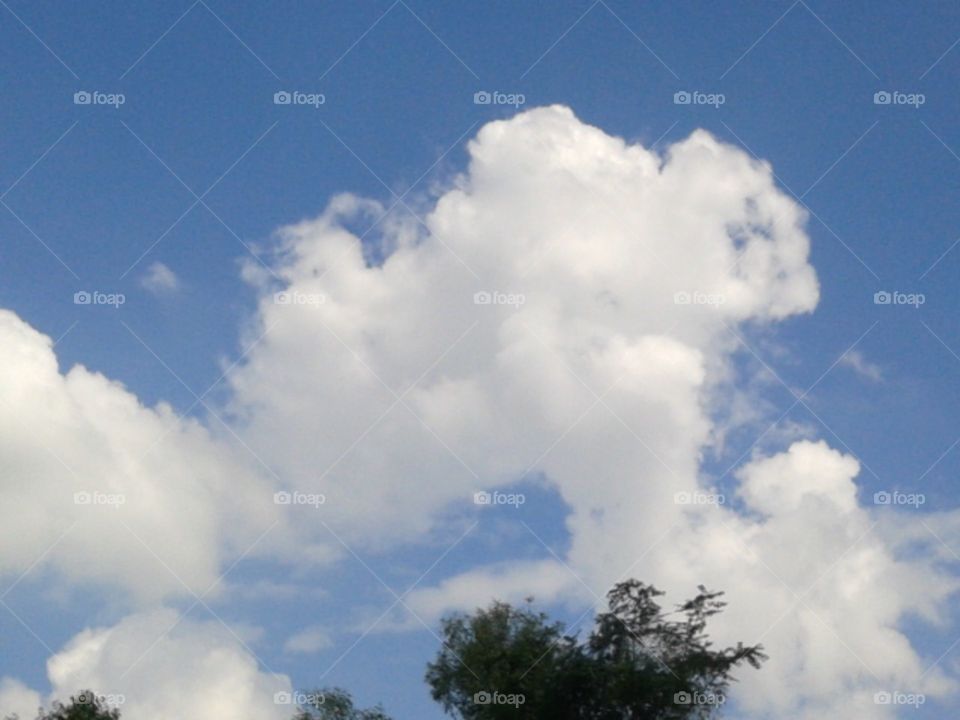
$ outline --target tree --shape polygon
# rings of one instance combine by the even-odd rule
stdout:
[[[293,720],[392,720],[379,705],[374,708],[366,709],[359,709],[355,707],[351,695],[346,691],[340,688],[326,688],[308,694],[305,706],[294,716]]]
[[[392,720],[379,706],[368,709],[359,709],[355,707],[351,695],[345,690],[338,688],[329,688],[306,694],[307,702],[291,720]],[[76,697],[71,697],[68,706],[56,701],[49,712],[40,711],[36,720],[120,720],[120,710],[109,708],[104,701],[90,690],[80,692]],[[18,720],[18,716],[9,716],[4,720]]]
[[[54,702],[50,710],[45,713],[41,708],[38,713],[37,720],[119,720],[120,714],[116,708],[109,708],[102,698],[89,690],[83,690],[76,696],[71,696],[69,704],[65,705],[58,701]],[[17,720],[17,716],[11,716],[5,720]]]
[[[675,613],[664,613],[655,599],[663,593],[636,580],[619,583],[607,594],[608,610],[595,617],[595,627],[584,643],[564,633],[561,623],[551,623],[544,614],[498,602],[471,615],[455,615],[442,621],[444,644],[434,662],[428,665],[426,678],[434,697],[448,714],[468,720],[495,720],[516,717],[557,720],[655,720],[708,718],[718,712],[735,668],[745,662],[756,668],[766,659],[761,647],[739,645],[715,651],[706,634],[707,620],[723,610],[722,593],[711,593],[701,586],[696,597],[678,607]]]
[[[535,706],[543,717],[562,718],[570,694],[576,695],[578,686],[567,681],[585,671],[585,664],[574,639],[563,635],[562,623],[550,623],[546,614],[533,612],[529,607],[517,609],[505,603],[495,602],[489,609],[479,611],[473,616],[455,615],[442,622],[444,644],[435,662],[428,665],[426,678],[434,699],[441,703],[446,713],[467,718],[517,718],[516,703],[483,703],[488,699],[493,700],[492,693],[522,695],[525,713]]]

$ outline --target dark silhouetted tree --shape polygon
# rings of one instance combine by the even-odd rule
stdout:
[[[374,708],[366,709],[359,709],[355,707],[351,695],[345,690],[338,688],[327,688],[307,694],[309,699],[306,705],[294,716],[293,720],[392,720],[379,705]]]
[[[616,585],[608,594],[608,610],[596,616],[594,630],[584,642],[565,634],[561,623],[551,623],[544,614],[498,602],[471,615],[456,615],[442,621],[443,646],[425,674],[433,696],[448,714],[468,720],[496,720],[517,717],[546,720],[689,720],[712,717],[721,708],[734,669],[743,662],[757,668],[766,657],[759,646],[738,646],[715,650],[706,635],[707,619],[723,610],[722,593],[711,593],[701,586],[697,596],[670,613],[664,613],[656,600],[662,593],[633,579]]]
[[[69,703],[65,705],[58,701],[54,702],[49,711],[38,710],[37,720],[117,720],[121,717],[118,709],[110,707],[91,691],[86,690],[81,692],[76,696],[71,696]],[[10,716],[5,720],[17,720],[17,716]]]

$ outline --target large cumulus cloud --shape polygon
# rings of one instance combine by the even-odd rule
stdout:
[[[274,675],[261,669],[256,657],[237,634],[216,621],[203,622],[182,618],[174,610],[153,610],[128,616],[112,627],[87,629],[79,633],[46,663],[51,689],[50,698],[63,700],[85,689],[92,689],[108,706],[120,708],[123,718],[131,720],[168,720],[175,717],[231,718],[237,720],[289,720],[294,708],[286,702],[291,690],[290,679],[284,675]],[[0,706],[4,712],[18,711],[23,720],[32,718],[39,704],[40,695],[9,679],[0,681]]]
[[[385,221],[380,262],[349,228],[378,216],[380,206],[347,195],[334,200],[320,218],[284,228],[274,269],[284,284],[251,272],[262,293],[256,332],[275,327],[232,380],[239,431],[295,487],[329,496],[328,518],[353,544],[373,546],[420,537],[447,506],[468,503],[473,489],[507,484],[542,472],[569,507],[570,548],[565,558],[476,568],[411,595],[410,607],[429,618],[450,607],[472,607],[494,597],[594,598],[626,573],[660,584],[677,600],[701,582],[730,591],[731,611],[717,632],[722,639],[763,640],[775,660],[746,687],[741,700],[757,714],[773,710],[781,717],[842,709],[851,717],[878,717],[887,709],[873,704],[873,692],[892,686],[942,693],[950,686],[936,671],[922,677],[921,660],[897,625],[907,614],[942,606],[955,584],[930,564],[902,564],[857,501],[858,462],[819,443],[796,443],[780,455],[756,458],[739,472],[739,510],[685,504],[676,498],[707,491],[701,473],[703,455],[720,434],[714,410],[735,392],[733,363],[746,327],[770,324],[814,309],[819,295],[801,208],[777,188],[769,166],[699,130],[661,155],[583,124],[566,108],[552,106],[486,125],[469,145],[470,167],[415,221]],[[896,584],[905,572],[924,578],[922,598]]]
[[[756,380],[734,365],[747,331],[814,310],[819,295],[801,208],[776,187],[770,167],[699,130],[661,154],[587,126],[563,107],[551,106],[487,124],[469,145],[470,165],[435,198],[416,206],[421,218],[389,214],[363,242],[355,229],[388,209],[378,203],[343,194],[319,217],[279,230],[272,274],[246,268],[260,301],[249,331],[257,341],[227,380],[231,393],[221,413],[246,448],[238,448],[200,422],[178,419],[168,407],[146,408],[120,386],[80,367],[61,375],[48,341],[8,313],[0,315],[0,421],[4,492],[22,511],[12,524],[0,522],[0,539],[14,551],[0,559],[0,572],[26,569],[72,521],[117,511],[72,505],[75,490],[124,491],[126,520],[198,591],[273,522],[284,541],[268,548],[290,554],[294,537],[312,560],[333,532],[352,547],[387,553],[424,540],[481,488],[505,487],[532,476],[544,477],[570,510],[564,522],[570,545],[562,557],[478,567],[412,593],[407,604],[428,620],[453,607],[472,607],[493,597],[593,600],[626,574],[658,584],[679,600],[700,583],[729,591],[731,607],[715,630],[719,641],[763,641],[773,659],[762,672],[747,674],[737,697],[756,717],[884,717],[872,694],[888,688],[942,695],[952,689],[952,678],[925,665],[900,626],[912,614],[939,623],[955,584],[913,519],[866,508],[857,498],[858,461],[820,442],[798,441],[771,455],[756,454],[736,472],[726,506],[682,502],[712,491],[704,479],[703,456],[723,438],[717,410]],[[54,547],[45,558],[68,575],[119,583],[152,600],[172,592],[173,581],[139,563],[137,545],[111,542],[126,530],[100,521],[75,544]],[[272,504],[277,489],[326,499],[320,507]],[[110,636],[92,630],[61,655],[71,659]],[[944,535],[958,535],[954,516],[931,518]],[[21,704],[34,698],[9,680],[5,690]],[[162,459],[149,453],[157,436],[168,438]],[[105,553],[112,562],[88,568],[85,558]],[[102,679],[63,672],[73,682]],[[175,533],[184,544],[163,545]]]
[[[277,518],[269,484],[251,469],[243,456],[198,421],[179,417],[167,403],[149,409],[120,384],[78,365],[61,374],[50,340],[7,311],[0,311],[0,484],[4,510],[0,527],[0,572],[12,577],[38,566],[38,572],[53,566],[68,580],[119,586],[141,601],[214,590],[223,562],[248,550]]]
[[[623,421],[613,432],[629,438],[626,454],[606,459],[639,479],[621,492],[673,494],[673,485],[656,482],[665,473],[693,482],[700,449],[712,429],[700,406],[703,390],[734,341],[726,326],[752,319],[767,320],[813,309],[818,292],[799,209],[775,188],[769,169],[700,131],[672,148],[666,158],[582,124],[564,108],[546,108],[487,125],[470,145],[471,167],[425,216],[425,226],[388,225],[386,261],[372,268],[359,240],[343,226],[371,207],[348,195],[335,200],[320,219],[285,228],[279,235],[283,250],[275,268],[292,303],[279,305],[265,288],[256,333],[272,328],[231,380],[246,439],[285,478],[329,491],[341,505],[356,507],[349,520],[356,539],[422,531],[432,511],[463,495],[478,482],[508,482],[533,464],[546,469],[577,444],[569,441],[547,453],[554,441],[592,407],[575,439],[600,431],[609,450],[611,411]],[[589,515],[574,481],[563,489],[578,510]],[[598,455],[577,453],[599,480]],[[477,292],[493,294],[492,305],[476,305]],[[586,473],[570,467],[570,478]],[[643,429],[639,442],[630,429]]]

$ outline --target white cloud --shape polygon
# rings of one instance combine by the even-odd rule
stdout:
[[[450,610],[472,612],[491,597],[518,605],[530,596],[539,602],[549,602],[565,596],[576,597],[589,602],[595,599],[586,594],[569,570],[552,560],[517,562],[478,568],[441,581],[437,586],[413,591],[408,605],[418,616],[435,621]]]
[[[148,409],[121,385],[78,365],[61,375],[49,338],[35,331],[8,311],[0,311],[0,465],[0,489],[4,500],[0,514],[0,572],[14,576],[40,563],[40,568],[53,567],[71,581],[118,585],[142,600],[213,589],[223,561],[246,552],[280,515],[272,500],[272,487],[251,470],[241,449],[217,438],[197,420],[181,418],[165,403]],[[282,537],[282,529],[264,541],[262,548]]]
[[[48,340],[8,312],[0,315],[0,477],[7,512],[0,510],[0,573],[20,573],[41,555],[67,578],[115,583],[148,601],[184,589],[129,532],[132,528],[194,592],[204,592],[222,567],[280,521],[256,550],[291,559],[330,560],[325,523],[354,548],[391,551],[426,537],[453,508],[468,507],[475,488],[505,486],[529,472],[543,473],[567,506],[570,546],[561,561],[480,567],[411,593],[408,605],[428,617],[502,597],[582,598],[584,583],[600,595],[625,574],[656,583],[680,601],[700,583],[729,592],[730,608],[714,631],[719,642],[763,640],[773,659],[760,673],[745,672],[737,694],[756,716],[884,717],[878,706],[861,704],[880,688],[946,692],[950,680],[936,670],[921,678],[922,660],[900,628],[907,615],[939,620],[957,583],[938,566],[943,556],[919,555],[916,523],[900,515],[872,527],[877,514],[856,504],[857,461],[820,443],[798,442],[782,453],[755,457],[734,480],[745,514],[723,507],[677,504],[677,493],[702,493],[701,457],[719,437],[714,408],[746,382],[731,367],[748,328],[812,311],[819,299],[801,207],[777,189],[769,166],[699,130],[661,155],[583,124],[566,109],[553,106],[487,124],[470,144],[470,166],[423,216],[429,233],[410,221],[384,221],[384,264],[371,267],[359,240],[345,226],[382,208],[351,196],[335,197],[322,217],[282,229],[274,268],[284,288],[250,265],[245,273],[261,294],[250,341],[264,334],[228,379],[230,430],[222,437],[200,422],[178,418],[169,406],[143,407],[125,388],[79,366],[61,375]],[[82,635],[51,664],[51,679],[112,681],[129,652],[111,638],[139,638],[156,625],[154,616]],[[168,669],[210,656],[204,643],[180,637],[157,658],[173,657]],[[174,683],[130,692],[151,699],[146,711],[173,715]],[[74,505],[78,490],[124,495],[122,508]],[[326,500],[277,506],[269,500],[276,484]],[[260,684],[250,657],[224,657],[249,688]],[[960,537],[957,521],[939,517],[944,537]],[[733,413],[741,423],[755,419],[742,407]],[[69,542],[56,542],[76,520]]]
[[[850,350],[840,360],[841,365],[852,368],[859,375],[871,381],[877,382],[882,379],[882,369],[878,365],[867,360],[859,350]]]
[[[652,427],[661,461],[689,475],[696,468],[696,449],[710,430],[697,405],[710,371],[735,342],[726,327],[748,318],[763,320],[811,310],[817,300],[817,281],[806,259],[808,241],[800,226],[804,213],[775,188],[769,169],[701,131],[672,148],[666,160],[580,123],[565,109],[549,107],[485,126],[471,146],[471,169],[425,218],[433,235],[420,239],[395,229],[386,242],[395,248],[382,267],[368,268],[359,241],[340,224],[370,205],[346,196],[336,199],[321,218],[284,229],[279,235],[284,251],[275,268],[293,297],[324,297],[323,304],[275,304],[272,288],[265,288],[256,335],[270,328],[231,381],[236,395],[231,409],[246,420],[243,437],[284,479],[327,491],[328,505],[355,508],[345,529],[357,542],[392,533],[416,537],[429,525],[433,510],[466,497],[478,477],[507,481],[532,463],[616,380],[620,383],[606,400],[629,423]],[[524,294],[523,306],[473,304],[477,291]],[[721,305],[676,304],[677,293],[723,296]],[[636,470],[664,470],[659,460],[640,448]],[[592,416],[602,421],[609,413],[602,404]]]
[[[332,646],[333,642],[328,629],[322,626],[314,625],[303,629],[289,638],[284,645],[284,652],[294,654],[314,654]]]
[[[675,494],[701,492],[700,457],[719,436],[711,411],[741,383],[731,365],[748,327],[812,311],[819,297],[801,208],[776,188],[769,166],[699,130],[660,155],[585,125],[564,108],[541,108],[486,125],[470,145],[470,166],[422,217],[429,232],[400,220],[384,228],[387,257],[381,266],[369,266],[359,240],[345,227],[362,215],[377,216],[380,206],[347,195],[335,199],[320,218],[282,229],[275,269],[285,288],[251,266],[246,274],[262,291],[256,334],[268,332],[231,380],[239,433],[293,488],[327,495],[328,522],[353,545],[374,549],[423,537],[447,507],[468,504],[474,488],[510,484],[527,472],[543,472],[572,511],[565,521],[572,545],[562,561],[475,569],[410,594],[409,606],[431,618],[446,609],[476,606],[495,596],[519,598],[535,590],[547,599],[582,593],[581,579],[599,595],[626,573],[657,584],[681,601],[701,582],[730,593],[731,610],[715,630],[721,640],[763,641],[776,660],[759,673],[744,673],[743,699],[757,715],[848,712],[850,717],[881,717],[882,707],[850,706],[890,683],[944,692],[948,682],[935,672],[920,678],[921,659],[898,627],[905,615],[942,607],[956,584],[932,564],[896,560],[893,546],[870,533],[870,514],[856,503],[857,462],[820,443],[798,442],[782,455],[759,457],[738,475],[749,517],[725,508],[677,505]],[[922,576],[923,598],[892,581],[905,573]],[[276,289],[323,302],[274,303]]]
[[[42,706],[42,699],[39,693],[19,681],[12,678],[5,677],[0,679],[0,712],[4,718],[11,714],[23,720],[31,720],[36,716],[38,708]]]
[[[772,457],[755,460],[738,471],[740,481],[739,492],[751,508],[770,516],[787,514],[800,511],[804,502],[823,502],[845,513],[856,509],[856,487],[852,479],[859,473],[859,464],[852,456],[845,456],[831,449],[822,441],[816,443],[806,441],[795,443],[785,452]]]
[[[161,262],[157,261],[152,263],[148,268],[141,279],[141,285],[150,292],[156,295],[162,295],[172,293],[179,289],[180,285],[179,278],[168,266]]]
[[[83,630],[47,662],[47,668],[52,690],[47,702],[57,699],[64,701],[81,690],[90,689],[121,710],[124,720],[167,720],[174,717],[230,718],[236,720],[289,720],[293,706],[274,703],[275,693],[290,693],[291,685],[288,676],[267,674],[259,669],[257,660],[231,631],[216,621],[200,622],[180,617],[175,611],[165,609],[131,615],[112,627]],[[0,686],[0,701],[6,711],[9,698],[19,701],[22,709],[39,696],[32,692],[6,679]],[[23,719],[33,717],[36,706]]]

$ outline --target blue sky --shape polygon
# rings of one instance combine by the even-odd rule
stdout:
[[[54,340],[61,373],[78,363],[121,383],[148,407],[162,401],[216,429],[208,410],[230,407],[229,369],[244,364],[251,328],[257,328],[258,291],[242,278],[243,263],[276,265],[277,228],[319,215],[333,196],[347,192],[389,204],[399,195],[419,214],[430,209],[468,163],[466,144],[489,121],[513,117],[517,107],[474,104],[480,90],[523,94],[523,110],[560,103],[606,134],[661,151],[700,129],[771,164],[779,189],[809,212],[806,231],[821,292],[816,310],[774,324],[745,322],[738,331],[747,346],[729,360],[767,420],[733,428],[725,444],[704,452],[699,476],[735,493],[728,470],[754,447],[783,451],[783,437],[762,432],[775,419],[803,424],[837,451],[859,458],[858,493],[864,504],[882,489],[925,493],[925,512],[948,514],[956,508],[960,327],[958,313],[960,129],[957,125],[960,17],[956,5],[881,2],[663,3],[590,2],[464,3],[392,2],[322,3],[78,3],[6,1],[0,9],[0,66],[6,98],[0,113],[0,305]],[[437,640],[425,630],[371,634],[337,661],[393,599],[375,574],[399,591],[416,581],[476,517],[481,526],[431,571],[430,585],[490,562],[552,557],[517,521],[518,515],[561,556],[569,549],[568,501],[539,474],[519,483],[531,500],[522,510],[496,509],[479,517],[472,507],[446,507],[441,521],[419,537],[364,556],[370,571],[350,555],[329,567],[292,570],[266,557],[243,561],[228,576],[238,585],[268,578],[326,592],[267,602],[230,594],[210,605],[227,623],[265,629],[252,647],[266,668],[289,675],[297,688],[322,683],[341,684],[401,717],[441,718],[420,678]],[[41,562],[5,599],[21,618],[0,611],[0,672],[47,693],[46,659],[86,626],[110,626],[136,607],[109,586],[64,585]],[[952,621],[934,631],[906,616],[900,620],[920,656],[932,662],[949,650],[960,629]],[[284,639],[313,623],[330,629],[331,645],[307,656],[283,652]],[[74,304],[77,291],[123,293],[127,301],[116,310]],[[155,262],[175,273],[177,289],[150,292],[142,281]],[[275,105],[274,92],[323,93],[320,107]],[[74,104],[77,91],[123,94],[120,107]],[[923,307],[874,304],[881,291],[923,294]],[[875,104],[875,92],[922,94],[922,106]],[[676,104],[676,92],[723,94],[721,106]],[[577,618],[586,605],[558,598],[551,608],[562,618]],[[366,235],[372,253],[390,232],[386,223]],[[947,699],[908,716],[941,715]],[[398,222],[414,217],[401,206],[391,212]],[[190,617],[209,621],[205,608],[194,607]],[[363,234],[370,222],[361,218],[351,230]],[[166,604],[189,609],[189,596]]]

